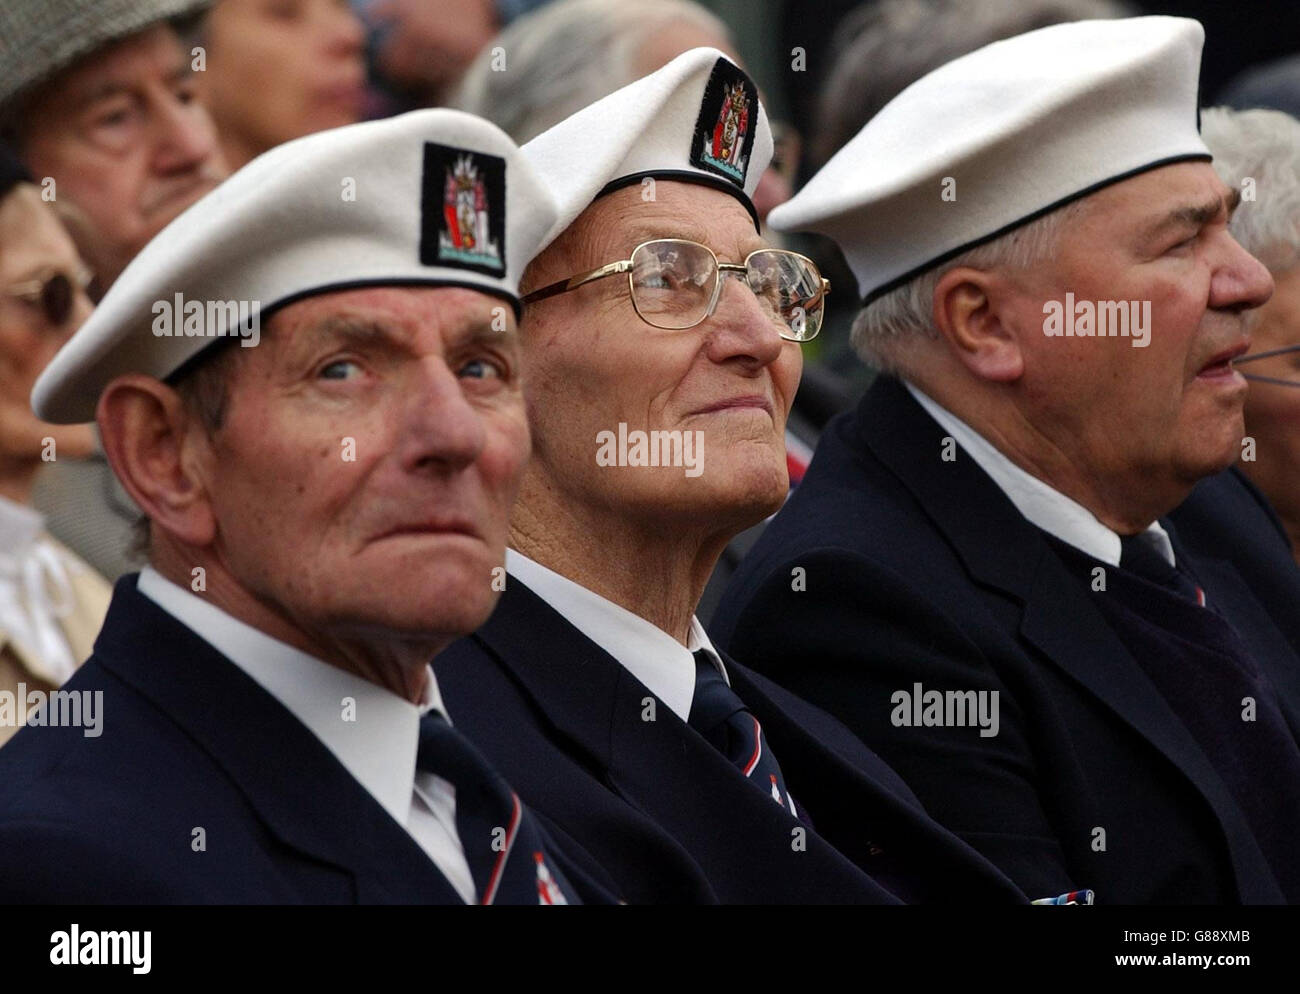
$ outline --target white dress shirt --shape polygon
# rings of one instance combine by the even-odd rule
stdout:
[[[475,903],[476,889],[456,828],[454,787],[443,779],[416,769],[420,716],[434,709],[448,717],[432,668],[428,669],[425,695],[419,707],[386,689],[313,657],[250,626],[146,566],[138,579],[138,590],[219,651],[295,715],[424,850],[466,903]],[[344,720],[344,698],[352,698],[355,720]]]
[[[921,406],[994,481],[1026,519],[1043,530],[1096,559],[1115,567],[1119,567],[1121,552],[1120,536],[1100,521],[1084,507],[1018,466],[975,430],[909,382],[904,381],[908,390]],[[1142,534],[1144,540],[1163,556],[1170,565],[1175,565],[1174,552],[1168,535],[1158,522],[1153,522]]]
[[[21,649],[27,658],[41,661],[41,674],[58,686],[71,676],[80,660],[74,658],[72,648],[58,621],[75,608],[75,595],[68,576],[69,569],[74,568],[60,551],[44,534],[44,518],[38,511],[0,496],[0,644],[11,643]]]
[[[692,618],[686,647],[646,620],[512,549],[506,549],[506,572],[516,577],[586,636],[606,651],[685,722],[688,718],[694,694],[696,667],[693,653],[703,648],[726,681],[730,682],[720,656],[697,618]]]

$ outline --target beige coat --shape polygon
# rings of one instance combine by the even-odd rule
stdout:
[[[72,552],[52,539],[48,539],[57,549],[63,559],[74,595],[74,604],[71,613],[58,621],[76,659],[81,662],[88,658],[108,608],[112,589],[108,582]],[[0,691],[18,692],[19,683],[25,684],[28,691],[37,690],[47,693],[58,686],[58,678],[45,663],[10,638],[4,627],[0,625]],[[16,732],[18,727],[0,724],[0,747]],[[22,716],[27,711],[23,702],[17,702],[16,712]]]

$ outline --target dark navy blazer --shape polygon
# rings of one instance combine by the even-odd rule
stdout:
[[[513,576],[491,620],[473,636],[455,643],[434,661],[440,687],[458,727],[474,740],[533,809],[544,813],[614,876],[619,892],[635,902],[813,903],[976,902],[1023,902],[1027,899],[994,867],[928,816],[899,777],[836,720],[757,674],[725,659],[732,687],[760,721],[797,804],[811,814],[812,831],[740,775],[738,770],[614,659]]]
[[[1026,891],[1037,896],[1089,886],[1101,902],[1280,902],[1282,893],[1227,785],[1089,598],[1095,596],[975,462],[958,448],[955,462],[941,459],[945,434],[895,378],[881,377],[854,411],[837,419],[824,434],[807,475],[738,571],[711,625],[712,636],[736,657],[834,713],[893,765],[937,818],[992,859]],[[1288,598],[1295,631],[1296,572],[1270,518],[1236,475],[1224,474],[1195,496],[1218,524],[1217,533],[1181,534],[1188,564],[1212,600],[1242,634],[1276,690],[1293,735],[1300,727],[1300,660],[1280,618]],[[919,683],[925,689],[998,691],[1001,727],[996,737],[982,739],[973,728],[895,726],[890,695]],[[1247,577],[1271,576],[1287,586],[1257,598]],[[1234,548],[1251,560],[1240,570],[1226,557]],[[802,569],[806,590],[792,590],[792,569]]]
[[[102,735],[86,738],[81,728],[24,727],[0,751],[0,903],[463,903],[428,855],[296,717],[240,669],[179,621],[136,590],[135,574],[120,579],[92,656],[62,689],[102,692]],[[608,900],[609,879],[582,852],[550,853],[584,899]],[[193,850],[194,829],[203,828],[205,851]]]

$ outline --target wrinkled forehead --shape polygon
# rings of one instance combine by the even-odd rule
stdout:
[[[657,238],[683,238],[709,246],[722,260],[737,260],[768,243],[755,232],[752,217],[735,197],[705,185],[659,178],[614,191],[599,198],[584,211],[566,234],[572,234],[571,251],[576,249],[585,258],[626,258],[637,245]]]
[[[308,296],[276,309],[266,326],[284,347],[309,349],[334,342],[398,348],[415,352],[484,337],[507,341],[514,339],[516,326],[513,308],[501,297],[462,287],[437,287],[397,284],[336,291]]]
[[[1103,187],[1078,201],[1077,217],[1081,220],[1095,219],[1141,227],[1173,217],[1207,221],[1213,218],[1202,216],[1225,208],[1230,213],[1240,200],[1240,191],[1226,186],[1208,162],[1182,162],[1146,171]]]

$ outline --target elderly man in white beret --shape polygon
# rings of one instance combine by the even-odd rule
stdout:
[[[513,514],[505,593],[490,623],[434,661],[451,709],[528,802],[591,852],[629,900],[765,903],[1025,902],[1025,898],[998,870],[932,820],[892,770],[829,716],[718,653],[693,614],[710,571],[729,538],[779,508],[788,488],[783,429],[800,373],[801,347],[820,327],[826,284],[809,259],[769,247],[758,233],[752,194],[773,150],[770,130],[753,82],[717,50],[701,47],[592,105],[536,138],[523,149],[559,202],[560,217],[525,275],[523,342],[534,450]]]
[[[1202,479],[1220,474],[1239,456],[1246,382],[1231,364],[1250,346],[1244,317],[1273,291],[1268,271],[1233,239],[1226,226],[1239,197],[1217,178],[1197,129],[1197,77],[1204,31],[1194,20],[1158,17],[1060,24],[993,44],[939,68],[898,95],[771,220],[782,229],[816,230],[840,241],[865,301],[854,332],[859,352],[887,374],[823,437],[807,478],[756,546],[723,600],[712,634],[738,658],[830,709],[895,765],[937,818],[991,858],[1031,894],[1088,886],[1100,902],[1275,902],[1300,900],[1294,840],[1300,829],[1300,657],[1246,578],[1252,571],[1205,553],[1165,518]],[[1224,525],[1259,540],[1264,557],[1286,557],[1285,543],[1240,479],[1223,476],[1200,498],[1235,508]]]
[[[97,419],[113,469],[149,518],[150,566],[120,579],[93,656],[7,745],[0,759],[0,900],[64,903],[561,903],[606,895],[599,868],[577,848],[569,857],[451,722],[428,662],[446,643],[480,625],[496,601],[510,507],[529,448],[515,320],[518,274],[555,219],[553,204],[504,132],[470,115],[444,109],[329,131],[281,146],[254,161],[170,225],[135,261],[35,385],[34,410],[55,423]]]

